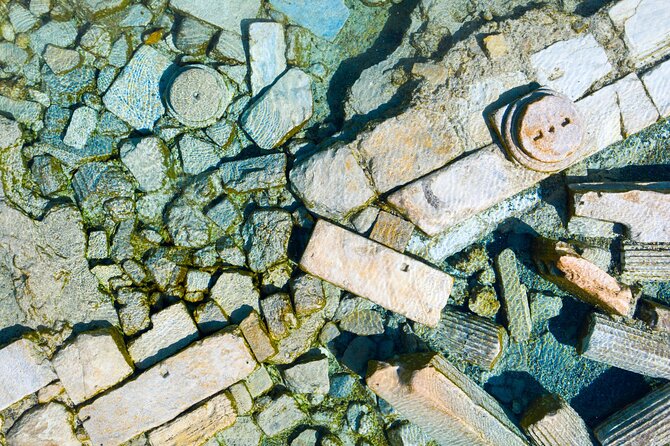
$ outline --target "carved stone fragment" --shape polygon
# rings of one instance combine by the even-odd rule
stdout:
[[[621,254],[621,260],[623,272],[626,278],[637,280],[660,281],[670,281],[670,242],[652,243],[640,243],[624,241]]]
[[[528,409],[521,420],[520,425],[537,446],[586,446],[593,445],[588,428],[580,416],[564,399],[557,395],[546,395],[534,401]]]

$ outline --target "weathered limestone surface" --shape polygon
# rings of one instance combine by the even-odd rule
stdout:
[[[76,404],[80,404],[85,401],[120,382],[133,373],[133,368],[126,351],[122,336],[115,329],[105,330],[96,331],[79,334],[72,342],[57,352],[52,361],[57,374],[71,400]]]
[[[285,57],[286,45],[284,34],[284,28],[282,24],[271,22],[256,22],[249,25],[249,60],[251,73],[250,78],[252,96],[254,96],[267,86],[273,83],[278,76],[286,69],[286,61]]]
[[[171,446],[200,445],[220,431],[232,425],[236,419],[236,412],[231,400],[226,394],[219,394],[198,407],[194,410],[185,414],[149,433],[149,443],[153,446]]]
[[[642,80],[653,101],[662,117],[666,117],[670,116],[670,90],[669,86],[670,82],[670,61],[667,61],[655,67],[644,75],[643,74]]]
[[[413,232],[414,228],[412,224],[401,218],[382,210],[378,215],[370,234],[371,239],[383,244],[400,252],[404,252]]]
[[[495,263],[505,307],[507,321],[511,336],[518,342],[523,342],[529,338],[532,328],[532,323],[526,290],[520,280],[518,272],[516,256],[511,249],[505,249],[497,257]]]
[[[196,343],[174,356],[163,361],[132,380],[93,401],[79,410],[79,418],[84,420],[84,426],[94,443],[105,446],[118,445],[141,433],[161,425],[171,420],[191,406],[223,390],[249,375],[256,366],[256,362],[241,336],[233,332],[222,331]]]
[[[78,440],[73,430],[74,415],[63,405],[58,403],[50,403],[31,410],[23,415],[12,427],[7,434],[6,438],[8,446],[81,446],[82,443]]]
[[[593,444],[586,424],[575,410],[562,398],[557,395],[547,395],[536,400],[526,412],[520,423],[521,427],[538,446],[589,446]]]
[[[294,398],[288,395],[284,394],[272,402],[258,414],[257,419],[258,424],[265,434],[269,436],[277,435],[296,426],[306,418],[306,414],[298,406]]]
[[[644,86],[639,78],[634,72],[613,84],[616,91],[623,125],[624,136],[628,136],[638,132],[656,122],[659,118],[659,113],[646,92]]]
[[[378,395],[387,401],[404,417],[421,428],[426,433],[440,444],[452,446],[467,446],[528,445],[523,435],[507,416],[495,400],[475,383],[437,354],[419,354],[407,356],[393,363],[371,362],[368,369],[367,384]]]
[[[670,398],[670,383],[666,383],[652,391],[642,398],[612,415],[595,428],[595,434],[600,443],[604,446],[625,446],[629,445],[662,446],[670,442]]]
[[[666,224],[670,216],[670,183],[666,182],[656,183],[588,183],[571,185],[570,189],[574,198],[574,215],[622,223],[628,228],[632,240],[638,242],[670,242],[670,225]]]
[[[170,6],[177,10],[219,27],[227,31],[241,35],[241,20],[255,18],[259,11],[261,2],[260,0],[246,0],[242,1],[236,0],[170,0]]]
[[[300,267],[307,272],[378,304],[389,310],[399,313],[415,321],[434,327],[439,322],[441,309],[446,305],[453,283],[452,277],[440,271],[375,242],[323,220],[319,220],[316,225],[309,242],[300,262]]]
[[[581,354],[590,359],[608,364],[612,366],[651,377],[670,379],[670,333],[660,332],[650,332],[628,325],[623,322],[616,322],[602,314],[594,313],[591,317],[587,333],[581,341]]]
[[[609,14],[615,26],[625,30],[624,40],[634,60],[641,66],[651,59],[657,59],[670,52],[670,10],[665,0],[622,0],[609,9]]]
[[[40,351],[34,343],[26,339],[22,339],[0,349],[0,411],[4,409],[28,395],[37,391],[57,378],[51,366],[44,353]]]

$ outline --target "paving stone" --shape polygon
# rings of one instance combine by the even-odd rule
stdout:
[[[219,226],[225,230],[228,230],[232,227],[237,225],[242,222],[243,216],[236,206],[227,198],[223,198],[213,206],[207,210],[206,215],[211,219]]]
[[[21,138],[22,134],[19,126],[17,122],[13,120],[0,116],[0,148],[5,149],[10,147],[16,144]]]
[[[282,153],[223,163],[219,170],[222,181],[225,189],[240,193],[248,192],[263,189],[281,187],[286,184],[286,168],[287,162],[286,155]]]
[[[110,52],[108,59],[109,63],[113,66],[119,68],[123,68],[128,62],[130,55],[131,51],[127,37],[123,35],[115,41],[112,46]]]
[[[229,322],[223,311],[217,303],[213,301],[208,301],[198,306],[194,312],[194,318],[198,328],[203,334],[209,334],[217,331],[229,325]]]
[[[584,152],[580,158],[584,158],[611,145],[623,139],[621,126],[622,122],[621,112],[619,108],[617,92],[614,85],[609,85],[584,98],[576,103],[577,108],[581,114],[583,121],[586,125]]]
[[[631,54],[632,58],[636,61],[638,66],[642,66],[651,59],[657,59],[670,52],[670,12],[663,0],[634,0],[630,1],[620,1],[610,8],[609,14],[613,22],[619,27],[624,29],[624,41]]]
[[[302,274],[291,281],[290,285],[292,293],[294,307],[297,315],[302,316],[310,314],[323,308],[326,303],[323,287],[321,281],[315,277],[308,275]]]
[[[522,428],[535,444],[542,446],[550,446],[566,444],[592,444],[590,431],[578,413],[560,396],[549,394],[534,401],[527,410],[520,422]]]
[[[311,394],[327,394],[330,388],[330,384],[328,372],[328,357],[320,357],[322,358],[313,359],[297,363],[284,370],[282,374],[289,389],[293,392]]]
[[[220,394],[207,401],[190,412],[180,416],[167,424],[149,433],[148,438],[152,446],[167,446],[200,445],[221,430],[231,426],[236,420],[236,412],[231,400],[226,394]]]
[[[53,359],[53,365],[71,400],[78,405],[122,381],[133,373],[133,368],[122,338],[114,329],[105,329],[79,334],[73,341],[57,352]]]
[[[131,358],[138,368],[145,369],[158,362],[170,356],[199,338],[198,331],[195,324],[184,303],[180,302],[166,308],[151,316],[152,328],[138,337],[129,342],[128,349]]]
[[[258,313],[254,309],[246,318],[240,322],[240,328],[247,342],[250,346],[258,362],[264,362],[276,354],[277,350],[270,339],[266,329]]]
[[[246,54],[242,39],[240,37],[239,33],[222,30],[210,54],[216,58],[222,60],[237,63],[246,63]]]
[[[612,71],[612,67],[604,50],[591,34],[587,34],[569,40],[558,42],[531,56],[531,63],[537,74],[539,83],[559,92],[574,100],[579,98],[597,81]]]
[[[303,126],[312,115],[313,107],[311,80],[307,74],[296,68],[292,68],[284,74],[268,89],[257,99],[253,102],[243,114],[240,121],[243,129],[256,144],[262,149],[269,150],[279,146],[285,142]]]
[[[375,357],[376,353],[376,347],[374,343],[369,337],[359,336],[349,343],[342,357],[341,362],[353,372],[361,376],[365,376],[366,371],[369,361]]]
[[[89,137],[97,125],[98,117],[97,111],[87,106],[83,106],[76,109],[73,113],[66,133],[63,139],[63,143],[72,147],[79,149],[84,149]]]
[[[192,55],[201,55],[205,53],[211,40],[216,33],[216,28],[201,21],[190,17],[184,17],[180,22],[176,33],[173,38],[175,47],[185,53]]]
[[[668,79],[670,79],[670,61],[667,61],[658,65],[642,76],[642,80],[653,101],[662,117],[666,117],[670,116],[670,90],[668,87]]]
[[[291,397],[287,395],[283,395],[272,402],[257,415],[256,419],[259,426],[265,434],[271,437],[291,429],[305,420],[307,416],[298,406],[295,400]]]
[[[67,47],[74,44],[78,33],[75,20],[61,21],[51,20],[30,34],[30,46],[35,54],[43,54],[47,44],[56,45],[62,47]]]
[[[656,122],[659,118],[658,112],[646,92],[642,83],[635,73],[631,74],[621,79],[614,84],[617,92],[618,102],[621,114],[624,136],[628,136],[636,133]]]
[[[255,369],[256,363],[242,338],[237,334],[224,331],[199,341],[183,351],[163,361],[122,386],[113,390],[80,409],[78,417],[84,421],[84,426],[94,444],[118,445],[141,433],[164,424],[195,404],[219,392],[245,377]],[[124,413],[125,417],[117,418],[116,413]]]
[[[96,0],[83,0],[79,5],[90,18],[100,18],[115,12],[126,4],[126,0],[108,0],[104,1]]]
[[[226,446],[258,446],[261,440],[263,434],[254,421],[249,415],[244,417],[238,417],[237,421],[230,428],[226,429],[220,433],[220,437]]]
[[[312,33],[326,40],[333,41],[345,24],[350,14],[349,10],[342,0],[331,1],[325,0],[299,0],[295,1],[289,0],[272,0],[270,3],[273,9],[277,10],[288,16],[290,20],[305,28],[309,29]]]
[[[156,120],[165,113],[160,94],[160,83],[161,79],[171,63],[169,59],[152,47],[144,45],[137,50],[130,61],[123,70],[103,97],[103,101],[107,109],[136,129],[141,130],[152,130]]]
[[[346,331],[362,336],[370,336],[384,333],[384,318],[379,311],[362,309],[357,309],[347,314],[339,321],[339,329]]]
[[[131,140],[122,145],[120,151],[121,160],[138,182],[141,190],[145,192],[150,192],[160,189],[167,181],[168,166],[167,162],[168,152],[164,144],[159,138],[153,137],[148,137],[137,140]]]
[[[382,210],[379,214],[370,234],[370,239],[374,240],[402,253],[408,244],[414,229],[414,225],[405,220]]]
[[[229,237],[223,237],[217,241],[216,246],[217,253],[224,264],[242,267],[246,265],[246,259],[243,250]]]
[[[260,303],[263,315],[267,325],[269,334],[276,340],[286,337],[291,329],[297,326],[298,322],[293,311],[290,299],[288,294],[281,293],[277,293],[262,299]]]
[[[80,446],[81,442],[77,438],[73,429],[74,416],[64,405],[56,403],[50,403],[38,407],[24,414],[12,427],[6,435],[8,445],[15,446]]]
[[[145,6],[141,4],[137,4],[127,7],[120,15],[122,18],[119,23],[119,27],[141,27],[146,26],[153,20],[153,16],[150,10]]]
[[[261,209],[253,212],[244,224],[242,231],[245,241],[245,248],[250,269],[256,272],[264,272],[271,267],[288,259],[287,249],[292,230],[293,222],[290,212],[278,209]]]
[[[190,292],[199,291],[204,292],[209,289],[209,285],[211,278],[211,274],[205,271],[195,270],[189,270],[187,274],[186,283],[186,290]]]
[[[300,267],[308,273],[321,278],[384,307],[423,324],[434,326],[438,323],[441,310],[445,306],[453,284],[453,278],[446,274],[425,264],[329,223],[321,219],[316,225],[307,247],[300,262]],[[409,303],[405,297],[409,295],[416,297]]]
[[[319,335],[319,341],[322,345],[326,346],[340,335],[340,331],[337,327],[333,322],[327,322],[323,327]]]
[[[217,0],[214,8],[210,0],[170,0],[170,6],[176,10],[192,16],[230,32],[241,34],[241,22],[245,19],[252,19],[256,17],[259,11],[261,4],[261,0]]]
[[[272,84],[279,75],[285,71],[286,67],[286,61],[285,57],[286,47],[284,32],[284,28],[282,24],[273,22],[254,22],[249,25],[249,61],[251,73],[250,79],[252,96],[255,96],[267,86]]]
[[[365,173],[358,163],[349,145],[335,145],[326,150],[319,152],[304,160],[297,162],[291,170],[289,176],[292,188],[297,195],[311,211],[324,217],[337,220],[343,218],[364,206],[373,199],[375,193],[368,181]]]
[[[317,431],[313,429],[306,429],[293,439],[290,446],[316,446],[319,436]]]
[[[7,115],[14,120],[26,124],[31,124],[37,121],[42,113],[42,107],[38,103],[30,101],[16,100],[0,95],[0,111]]]
[[[236,413],[239,415],[245,415],[251,412],[253,408],[253,401],[251,396],[246,386],[243,382],[239,382],[230,387],[227,391],[235,405]]]
[[[57,378],[51,366],[44,353],[32,342],[26,339],[20,339],[5,347],[0,350],[0,410],[3,410],[27,396],[39,390]]]
[[[78,67],[81,63],[81,55],[75,50],[67,49],[48,44],[43,55],[45,61],[51,70],[57,75],[59,75],[67,73]]]
[[[210,294],[212,299],[218,303],[225,314],[234,323],[238,323],[244,319],[252,310],[260,311],[259,302],[260,295],[254,285],[253,278],[250,274],[236,271],[223,271],[212,288]]]
[[[272,388],[274,384],[270,375],[265,367],[261,366],[252,373],[246,380],[246,385],[249,392],[252,398],[256,398],[268,392]]]
[[[37,16],[43,15],[49,12],[51,8],[51,0],[31,0],[29,6],[30,12]]]

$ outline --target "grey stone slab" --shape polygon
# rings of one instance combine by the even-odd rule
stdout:
[[[307,28],[316,35],[330,41],[334,40],[348,19],[350,12],[343,0],[272,0],[270,3],[273,8],[283,13],[300,26]]]
[[[307,415],[299,408],[295,400],[291,397],[287,395],[283,395],[272,402],[257,415],[257,421],[259,426],[265,434],[271,437],[286,431],[296,426],[306,419]]]
[[[73,426],[74,422],[74,416],[64,405],[57,403],[50,403],[48,404],[39,406],[34,409],[27,412],[15,423],[6,435],[7,444],[11,446],[81,446],[81,442],[76,437]]]
[[[225,189],[239,193],[284,186],[286,183],[286,170],[287,162],[286,155],[282,153],[268,155],[223,163],[219,169],[220,176]]]
[[[87,106],[83,106],[76,109],[73,113],[65,135],[63,139],[63,143],[69,146],[79,149],[84,149],[89,137],[97,125],[98,117],[97,111]]]
[[[211,291],[211,298],[217,302],[227,317],[234,323],[238,323],[248,315],[253,310],[260,311],[259,302],[260,295],[254,284],[253,278],[249,273],[234,271],[223,271],[212,288]]]
[[[286,57],[285,59],[286,45],[284,31],[284,27],[282,24],[273,22],[254,22],[249,25],[249,61],[251,73],[250,78],[252,96],[256,95],[260,92],[267,86],[272,84],[278,76],[284,72],[286,68]]]
[[[224,30],[236,33],[241,36],[241,24],[242,20],[255,18],[259,12],[261,4],[261,0],[170,0],[170,6],[176,10],[182,12],[219,27]]]
[[[3,410],[23,398],[37,391],[57,378],[45,354],[32,342],[26,339],[20,339],[5,347],[0,350],[0,410]]]
[[[137,141],[129,141],[122,145],[120,149],[120,156],[122,161],[138,182],[141,189],[146,192],[154,191],[163,187],[167,180],[168,166],[168,152],[162,141],[156,137],[147,137]]]

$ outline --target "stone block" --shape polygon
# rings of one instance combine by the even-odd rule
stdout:
[[[524,415],[520,423],[521,427],[538,446],[543,446],[592,445],[591,434],[584,421],[572,407],[558,395],[547,395],[534,401]]]
[[[328,370],[329,366],[327,357],[322,357],[297,363],[284,370],[282,374],[287,385],[291,391],[299,393],[314,394],[327,394],[330,388],[330,384]]]
[[[81,442],[77,438],[73,428],[74,416],[64,405],[56,403],[50,403],[35,408],[22,415],[6,434],[7,445],[14,446],[81,446]]]
[[[665,0],[621,0],[609,9],[609,15],[616,26],[624,29],[624,40],[632,58],[638,66],[642,66],[650,60],[659,59],[670,52],[670,11]]]
[[[158,190],[163,186],[167,179],[168,166],[167,163],[168,152],[162,141],[158,138],[154,137],[147,137],[137,141],[130,141],[122,145],[120,149],[120,156],[123,163],[133,175],[139,184],[141,190],[147,192]]]
[[[170,0],[170,6],[176,10],[194,17],[216,26],[224,30],[238,34],[238,39],[241,34],[241,22],[245,19],[252,19],[256,17],[259,11],[261,4],[261,0],[216,0],[214,3],[210,0]]]
[[[254,285],[253,278],[250,274],[239,271],[232,271],[223,271],[212,288],[210,293],[211,297],[221,308],[227,317],[234,323],[238,323],[243,319],[253,310],[260,311],[259,302],[260,294]]]
[[[530,336],[532,328],[532,324],[528,299],[525,287],[520,281],[517,265],[517,261],[516,256],[511,249],[505,249],[498,256],[495,263],[505,308],[508,325],[511,336],[518,342],[526,341]]]
[[[266,322],[271,337],[276,340],[284,338],[289,335],[289,331],[298,325],[297,319],[293,311],[289,295],[284,293],[278,293],[268,296],[261,300],[260,304],[263,316]]]
[[[307,416],[298,406],[295,399],[287,395],[282,395],[273,401],[258,414],[256,418],[259,426],[265,434],[271,437],[282,433],[296,426],[305,420]]]
[[[303,27],[308,29],[317,36],[330,41],[334,40],[344,25],[348,18],[350,13],[343,0],[272,0],[270,4],[272,8],[288,16],[290,20]]]
[[[239,415],[245,415],[249,413],[253,408],[253,401],[251,396],[246,386],[243,382],[239,382],[230,387],[227,392],[230,396],[235,406],[236,412]]]
[[[271,341],[263,322],[256,311],[252,311],[240,324],[240,328],[251,348],[258,362],[264,362],[276,354],[277,350]]]
[[[614,84],[618,99],[618,103],[620,110],[624,136],[629,136],[640,131],[656,122],[659,118],[658,111],[647,94],[641,81],[635,73],[631,74],[619,80]]]
[[[670,61],[666,61],[658,65],[642,76],[642,80],[646,88],[662,118],[670,116],[670,90],[669,86],[670,72]]]
[[[252,96],[256,96],[259,93],[266,87],[274,82],[277,77],[285,71],[286,67],[286,45],[284,33],[284,27],[281,23],[269,22],[254,22],[249,25],[249,61],[251,73],[250,78]]]
[[[27,396],[36,392],[57,378],[45,354],[32,342],[26,339],[22,339],[0,349],[0,410],[3,410]]]
[[[370,234],[370,239],[374,240],[391,248],[403,253],[408,243],[415,227],[409,222],[401,218],[387,212],[381,211],[378,216]]]

